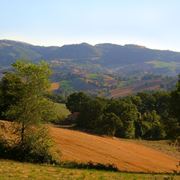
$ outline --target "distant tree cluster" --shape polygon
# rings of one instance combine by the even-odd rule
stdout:
[[[126,138],[138,138],[155,140],[156,139],[173,138],[177,138],[180,134],[180,79],[176,86],[178,87],[174,91],[170,92],[159,91],[155,92],[144,92],[138,93],[134,95],[123,98],[115,99],[107,99],[96,97],[92,97],[85,94],[81,92],[71,94],[67,99],[66,107],[73,113],[79,112],[76,122],[77,127],[87,130],[89,130],[95,133]]]

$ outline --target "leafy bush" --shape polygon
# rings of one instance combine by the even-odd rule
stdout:
[[[59,124],[63,123],[70,113],[70,112],[66,107],[64,104],[56,103],[54,103],[54,110],[53,108],[54,112],[54,117],[50,119],[51,124],[52,123]]]
[[[117,167],[113,164],[105,164],[90,162],[85,163],[71,162],[64,162],[60,164],[62,167],[71,168],[86,169],[95,169],[99,170],[114,171],[119,171]]]
[[[42,126],[38,127],[32,127],[27,130],[24,137],[23,143],[23,145],[19,136],[13,136],[13,139],[10,140],[5,137],[2,135],[0,135],[0,157],[3,158],[13,159],[21,161],[31,162],[38,163],[52,163],[59,164],[60,162],[60,155],[61,155],[60,151],[56,149],[54,143],[49,135],[48,130],[46,127]]]
[[[24,138],[24,142],[22,145],[20,141],[17,145],[16,143],[12,150],[13,155],[15,152],[17,160],[23,161],[43,163],[53,163],[57,164],[60,163],[60,151],[57,151],[54,146],[54,144],[52,140],[49,136],[48,129],[44,127],[39,127],[41,128],[34,128],[36,129],[31,128],[27,131],[31,131],[26,133]]]
[[[5,139],[0,135],[0,157],[5,157],[7,153],[8,145]]]

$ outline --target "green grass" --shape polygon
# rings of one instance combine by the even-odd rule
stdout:
[[[62,80],[61,82],[60,80],[60,88],[64,90],[71,91],[69,90],[73,90],[73,88],[71,84],[71,81],[66,80]]]
[[[81,169],[71,169],[65,168],[49,165],[42,165],[26,163],[15,162],[15,161],[0,160],[0,180],[25,180],[23,179],[36,180],[77,180],[117,180],[147,180],[145,179],[152,180],[171,179],[170,177],[172,177],[172,179],[176,180],[180,179],[180,176],[161,175],[143,174],[126,173],[114,172],[104,171]]]
[[[117,88],[122,88],[126,86],[126,82],[124,81],[119,81],[117,85]]]
[[[98,74],[94,73],[91,73],[87,75],[88,78],[93,79],[97,79],[98,78]]]
[[[154,61],[147,62],[148,64],[152,64],[155,68],[166,68],[170,70],[176,70],[179,66],[180,68],[180,63],[176,62],[163,62],[158,60],[154,60]]]

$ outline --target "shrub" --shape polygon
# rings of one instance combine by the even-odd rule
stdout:
[[[92,162],[91,161],[86,163],[71,162],[67,161],[69,162],[65,162],[61,163],[62,168],[63,167],[70,168],[87,169],[94,169],[99,170],[114,171],[119,171],[117,167],[113,164],[104,164]]]
[[[53,163],[57,164],[60,163],[60,152],[55,149],[54,144],[50,136],[49,137],[48,129],[44,127],[39,127],[41,128],[31,128],[28,130],[32,132],[27,132],[27,134],[25,134],[24,142],[22,145],[21,142],[20,142],[14,146],[12,150],[16,155],[17,159],[23,161],[43,163]]]
[[[0,157],[1,157],[5,156],[7,149],[7,143],[5,139],[0,135]]]
[[[37,163],[50,163],[59,164],[60,162],[60,155],[61,155],[60,151],[58,151],[54,145],[54,143],[49,135],[48,130],[48,129],[42,126],[43,127],[32,127],[27,130],[25,135],[24,138],[23,145],[21,142],[20,138],[14,137],[14,139],[10,141],[1,135],[0,136],[0,156],[1,158],[5,158],[17,160],[22,161]]]

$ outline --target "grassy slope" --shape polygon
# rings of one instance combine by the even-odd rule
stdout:
[[[127,140],[129,141],[136,142],[138,144],[144,145],[146,146],[162,152],[174,157],[180,160],[180,147],[177,146],[169,140],[158,140],[154,141],[144,140]]]
[[[152,61],[148,62],[148,64],[152,64],[155,68],[166,68],[170,70],[176,70],[176,68],[180,66],[180,63],[174,62],[164,62],[157,60]]]
[[[42,165],[25,163],[13,162],[15,161],[0,160],[0,180],[20,180],[29,179],[34,180],[32,179],[43,180],[68,180],[84,180],[82,179],[91,180],[115,180],[113,179],[120,180],[128,180],[132,179],[135,180],[144,179],[155,180],[153,179],[159,180],[170,177],[170,175],[162,175],[140,174],[136,174],[124,173],[114,172],[102,171],[92,170],[72,169],[64,168],[47,165]],[[179,180],[180,176],[173,176],[175,177],[173,178]]]

